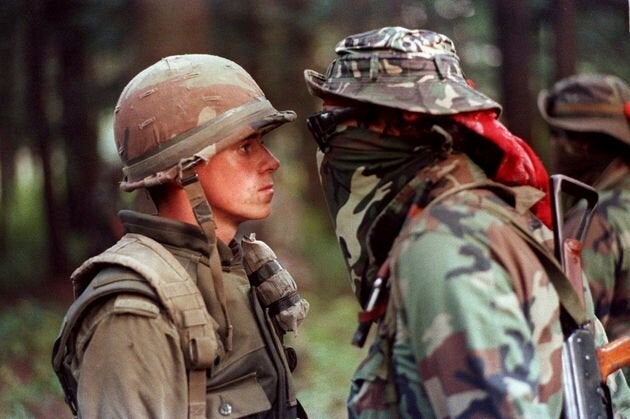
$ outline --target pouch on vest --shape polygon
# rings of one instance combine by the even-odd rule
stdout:
[[[255,289],[261,305],[267,309],[270,316],[281,330],[285,332],[296,332],[300,324],[308,314],[309,303],[299,295],[296,284],[290,273],[280,265],[275,254],[271,248],[260,240],[256,240],[255,235],[251,233],[250,237],[244,237],[241,243],[243,250],[243,262],[245,270],[251,284]]]

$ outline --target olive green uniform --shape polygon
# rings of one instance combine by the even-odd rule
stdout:
[[[187,372],[178,329],[168,314],[156,300],[136,294],[119,293],[92,304],[73,337],[75,350],[71,364],[71,372],[78,384],[77,397],[80,417],[88,418],[121,417],[183,417],[187,409]],[[225,292],[234,330],[232,350],[225,353],[208,373],[207,398],[207,417],[295,417],[295,400],[292,381],[284,349],[267,316],[263,311],[249,282],[242,264],[240,246],[234,241],[228,246],[219,242]],[[176,221],[122,210],[121,218],[128,233],[145,235],[162,244],[181,264],[197,285],[211,318],[217,321],[218,335],[223,335],[225,327],[211,278],[207,250],[207,240],[199,228]]]

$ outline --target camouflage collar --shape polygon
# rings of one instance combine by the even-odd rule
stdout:
[[[466,154],[451,154],[449,157],[431,166],[421,170],[415,176],[396,196],[375,219],[367,235],[368,250],[371,268],[370,273],[382,263],[387,255],[375,255],[371,242],[382,242],[384,238],[391,244],[410,217],[419,213],[432,201],[451,190],[473,183],[492,183],[481,169]],[[544,197],[544,193],[536,188],[528,186],[508,187],[512,193],[510,199],[517,213],[523,214]]]

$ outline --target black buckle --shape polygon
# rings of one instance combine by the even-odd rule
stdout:
[[[322,152],[327,152],[330,147],[329,142],[330,138],[334,136],[337,125],[350,119],[366,115],[366,109],[364,109],[353,107],[348,107],[346,108],[342,108],[319,112],[306,118],[306,123],[319,147]]]
[[[180,181],[180,185],[182,186],[186,186],[195,182],[198,181],[198,176],[196,172],[193,172],[192,174],[188,176],[181,179]]]

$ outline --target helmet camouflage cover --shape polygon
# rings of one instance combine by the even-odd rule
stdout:
[[[206,160],[221,150],[255,133],[262,134],[284,123],[292,121],[297,117],[293,111],[278,112],[271,104],[251,76],[239,65],[223,57],[201,54],[191,54],[166,57],[136,75],[123,90],[116,106],[114,118],[114,133],[118,153],[125,165],[123,171],[125,178],[120,187],[127,191],[175,180],[179,173],[178,167],[183,164],[193,165]]]
[[[453,42],[444,35],[426,30],[411,30],[401,27],[387,27],[349,36],[336,45],[337,57],[329,66],[325,76],[312,70],[305,70],[305,79],[312,94],[321,98],[340,97],[371,104],[417,112],[441,115],[492,109],[500,113],[500,105],[488,97],[472,88],[464,77]]]
[[[582,74],[572,76],[559,81],[549,90],[542,90],[538,97],[538,108],[544,120],[553,127],[567,130],[583,132],[595,132],[607,134],[630,145],[630,87],[623,81],[616,76],[597,74]]]

